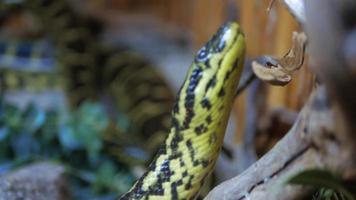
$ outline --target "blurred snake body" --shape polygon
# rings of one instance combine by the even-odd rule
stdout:
[[[165,138],[170,125],[170,112],[174,104],[174,98],[170,88],[158,70],[148,61],[130,50],[114,48],[100,43],[99,35],[101,31],[101,25],[94,20],[83,16],[78,16],[66,0],[25,0],[21,2],[22,6],[32,12],[43,26],[43,30],[53,46],[53,54],[58,67],[54,73],[46,72],[35,72],[23,70],[3,70],[0,74],[2,90],[31,87],[26,85],[37,85],[34,90],[42,89],[44,85],[57,88],[58,82],[65,89],[69,105],[73,108],[87,100],[103,100],[103,96],[109,100],[110,108],[124,114],[129,121],[129,127],[122,131],[128,134],[124,137],[138,135],[144,139],[145,143],[144,150],[149,153],[155,153],[159,145]],[[122,145],[128,145],[126,141],[117,139],[119,131],[113,131],[104,135],[104,139],[110,152],[122,156],[123,149],[118,148]],[[134,146],[141,141],[131,142]],[[41,84],[37,84],[37,80],[43,80]],[[55,75],[60,76],[56,80]]]
[[[0,91],[22,91],[39,92],[61,88],[61,82],[56,69],[56,63],[53,57],[53,53],[52,49],[47,42],[41,41],[37,41],[7,40],[5,41],[0,41]]]
[[[223,25],[207,44],[199,51],[194,60],[183,84],[178,94],[175,106],[172,113],[172,126],[169,134],[164,144],[160,149],[154,160],[150,165],[147,172],[136,182],[132,189],[120,198],[121,200],[142,199],[154,200],[157,199],[195,199],[207,176],[212,171],[222,145],[229,114],[242,70],[244,59],[244,50],[245,48],[244,37],[240,28],[237,24],[229,22]]]

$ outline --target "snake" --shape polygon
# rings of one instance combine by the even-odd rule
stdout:
[[[109,100],[110,108],[124,114],[129,121],[129,127],[123,130],[110,131],[102,137],[109,144],[105,147],[112,153],[122,158],[122,150],[120,146],[123,142],[126,146],[126,141],[116,139],[138,135],[144,139],[146,145],[142,147],[148,152],[155,153],[165,137],[170,125],[170,111],[174,104],[174,96],[170,87],[159,71],[149,61],[133,51],[126,48],[114,48],[101,43],[99,38],[102,28],[99,22],[88,17],[78,15],[66,0],[26,0],[18,2],[26,9],[30,11],[43,26],[43,30],[55,49],[54,56],[59,66],[56,73],[62,77],[60,81],[66,92],[70,107],[75,108],[83,102],[89,100],[102,101],[103,97]],[[27,77],[44,77],[49,75],[51,80],[52,74],[21,72],[21,73],[6,71],[4,77],[10,74],[18,74],[17,83],[28,83],[32,79]],[[131,133],[123,136],[117,132]],[[9,85],[4,78],[4,85]],[[138,142],[132,142],[133,146]]]
[[[51,89],[60,89],[61,81],[57,73],[54,69],[56,68],[56,63],[52,57],[52,51],[47,42],[41,41],[13,40],[0,41],[0,92],[11,91],[27,91],[35,93]]]
[[[186,78],[177,96],[175,105],[172,111],[172,119],[170,131],[164,143],[144,174],[133,186],[127,193],[120,197],[120,200],[137,200],[142,199],[146,200],[163,199],[195,199],[199,193],[199,190],[204,183],[206,177],[210,174],[213,169],[222,145],[229,114],[232,107],[235,92],[242,72],[245,50],[245,46],[244,35],[239,25],[234,22],[226,22],[216,33],[198,52],[186,76]]]

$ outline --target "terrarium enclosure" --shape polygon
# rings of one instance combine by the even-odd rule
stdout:
[[[356,103],[354,87],[356,83],[356,3],[350,0],[98,0],[0,0],[0,199],[95,199],[100,200],[123,199],[356,199],[355,166],[355,138]]]

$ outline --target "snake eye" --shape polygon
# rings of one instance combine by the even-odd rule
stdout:
[[[208,54],[208,52],[206,48],[204,47],[200,49],[197,55],[197,57],[196,57],[198,61],[203,61],[207,58]]]

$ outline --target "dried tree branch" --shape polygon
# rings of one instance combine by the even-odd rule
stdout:
[[[300,190],[305,188],[294,186],[277,186],[284,180],[291,175],[305,169],[317,167],[326,167],[329,163],[323,160],[324,153],[321,149],[328,153],[328,145],[332,145],[336,149],[333,153],[341,151],[336,141],[328,139],[328,134],[333,132],[334,128],[331,123],[333,118],[331,109],[326,99],[323,88],[320,88],[311,98],[311,99],[305,106],[301,112],[295,124],[285,137],[267,154],[243,173],[238,176],[223,183],[212,190],[206,198],[207,200],[214,199],[222,199],[226,200],[233,199],[287,199],[300,198]],[[323,138],[327,141],[317,142],[323,140]]]

